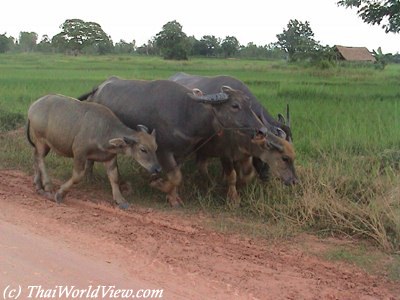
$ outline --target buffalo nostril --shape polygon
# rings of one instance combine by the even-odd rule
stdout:
[[[159,166],[155,168],[155,173],[161,173],[162,168]]]
[[[291,178],[289,179],[284,181],[284,184],[288,186],[292,186],[298,184],[298,182],[299,182],[297,178]]]
[[[264,127],[262,127],[262,128],[258,130],[258,134],[265,136],[267,135],[268,131],[268,129]]]

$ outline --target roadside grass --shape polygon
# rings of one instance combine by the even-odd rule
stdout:
[[[242,200],[239,208],[232,208],[226,203],[225,196],[226,190],[221,178],[219,163],[215,159],[210,168],[211,182],[198,175],[194,162],[189,160],[183,167],[184,182],[180,192],[186,204],[183,210],[188,213],[202,212],[212,216],[213,226],[222,231],[232,231],[267,237],[288,237],[303,231],[312,232],[322,236],[346,236],[367,241],[390,253],[400,253],[400,111],[398,102],[400,98],[400,66],[390,65],[382,72],[370,67],[341,66],[325,69],[287,64],[283,62],[207,59],[195,59],[185,62],[164,61],[160,58],[127,56],[81,57],[31,54],[0,55],[0,133],[0,168],[16,168],[32,172],[31,146],[26,142],[24,129],[13,131],[24,124],[27,109],[31,103],[46,93],[59,93],[75,97],[87,92],[111,75],[140,79],[165,79],[177,72],[207,75],[224,74],[234,76],[244,81],[273,116],[286,108],[286,102],[290,104],[294,142],[297,155],[296,166],[301,183],[293,188],[284,187],[281,182],[274,180],[264,184],[257,180],[240,190]],[[119,158],[122,176],[132,182],[133,192],[127,200],[145,206],[160,209],[169,209],[162,193],[152,190],[148,185],[148,175],[135,163],[128,159]],[[46,160],[50,175],[64,181],[70,176],[72,169],[71,161],[52,154]],[[90,185],[110,191],[104,168],[96,164],[95,173],[99,179]]]
[[[356,265],[357,266],[371,274],[383,275],[394,281],[400,281],[400,255],[394,255],[390,256],[382,252],[376,250],[367,245],[360,244],[356,246],[344,245],[331,247],[322,254],[322,257],[332,261],[340,261]]]

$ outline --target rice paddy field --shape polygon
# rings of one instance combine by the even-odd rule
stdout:
[[[376,69],[372,66],[343,64],[326,69],[301,65],[292,65],[282,61],[269,61],[222,59],[193,59],[183,62],[167,61],[154,57],[122,56],[73,56],[29,54],[1,54],[0,60],[0,167],[23,170],[32,173],[31,149],[21,130],[10,133],[24,125],[26,112],[30,104],[42,95],[56,93],[77,97],[87,92],[110,76],[115,75],[130,79],[165,79],[177,72],[211,76],[223,74],[233,76],[245,82],[271,114],[284,113],[286,104],[290,104],[292,128],[297,158],[296,167],[301,183],[292,189],[275,180],[265,183],[256,180],[240,190],[242,199],[240,208],[230,208],[225,201],[225,192],[217,161],[212,166],[213,183],[205,185],[192,161],[188,161],[183,169],[184,181],[181,190],[188,212],[201,210],[210,213],[220,212],[220,221],[217,226],[222,230],[232,229],[240,223],[255,233],[265,235],[288,235],[304,230],[323,235],[343,235],[370,242],[382,249],[393,253],[400,252],[400,65],[389,65],[383,70]],[[144,174],[137,165],[121,159],[122,175],[132,182],[134,192],[128,199],[132,202],[161,209],[169,209],[163,195],[147,186]],[[71,175],[71,162],[51,154],[47,162],[50,174],[62,180]],[[97,166],[98,186],[108,186],[104,170]],[[230,222],[232,217],[241,222]]]

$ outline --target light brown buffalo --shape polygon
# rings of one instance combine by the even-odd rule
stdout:
[[[161,168],[159,164],[155,153],[157,149],[154,130],[150,135],[146,127],[138,125],[138,131],[127,127],[118,119],[112,111],[104,106],[94,103],[82,102],[75,99],[60,95],[46,95],[33,103],[30,107],[28,113],[27,136],[29,142],[34,148],[34,182],[39,193],[51,195],[53,188],[45,167],[44,159],[51,149],[60,155],[73,158],[73,173],[71,178],[60,187],[53,197],[56,202],[60,202],[72,185],[77,183],[84,177],[86,160],[104,162],[112,189],[113,198],[121,208],[127,208],[128,204],[120,192],[116,154],[125,154],[133,158],[151,173],[160,172]]]
[[[284,139],[269,132],[264,136],[258,135],[258,138],[252,139],[245,135],[241,134],[233,134],[228,131],[219,136],[215,136],[211,142],[206,144],[197,151],[197,162],[202,173],[208,176],[207,166],[209,157],[219,157],[223,168],[223,174],[228,186],[227,197],[231,205],[236,206],[240,204],[240,198],[235,185],[247,184],[255,175],[255,170],[252,161],[252,157],[257,157],[263,162],[268,164],[269,170],[273,176],[282,180],[285,185],[292,185],[297,183],[298,181],[294,165],[295,153],[293,145]]]

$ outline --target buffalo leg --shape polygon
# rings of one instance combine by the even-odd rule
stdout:
[[[34,177],[34,181],[36,188],[39,193],[46,192],[52,192],[53,186],[47,172],[45,164],[44,159],[50,151],[50,147],[47,145],[38,141],[37,141],[35,146],[34,155],[34,170],[35,174]]]
[[[242,160],[234,162],[234,166],[237,174],[238,180],[237,184],[238,186],[243,185],[247,185],[254,177],[255,173],[254,168],[252,162],[252,157],[249,157]]]
[[[87,180],[92,181],[93,181],[94,177],[94,173],[93,171],[94,165],[94,161],[92,160],[87,160],[85,163],[85,176]]]
[[[200,174],[208,178],[209,178],[208,167],[208,161],[207,157],[200,155],[202,154],[197,154],[196,161]]]
[[[167,194],[166,198],[172,207],[177,207],[181,205],[183,205],[183,203],[178,194],[177,189],[180,184],[182,180],[182,175],[179,167],[177,166],[176,168],[171,171],[167,173],[167,180],[159,179],[155,180],[151,182],[151,186],[158,189]]]
[[[72,176],[68,181],[61,185],[58,191],[56,192],[55,197],[55,202],[60,203],[63,199],[68,191],[72,186],[73,185],[78,183],[81,181],[85,174],[85,166],[86,158],[80,158],[76,156],[75,155],[74,159]]]
[[[237,176],[236,172],[234,168],[233,163],[231,160],[225,158],[221,158],[222,167],[223,167],[224,176],[227,182],[228,189],[227,196],[230,205],[234,207],[238,206],[240,202],[240,198],[236,188]]]
[[[120,190],[119,171],[118,173],[117,157],[114,157],[113,159],[107,162],[104,162],[109,180],[111,185],[112,190],[113,200],[118,204],[121,209],[126,209],[130,206],[129,205],[122,195]]]

